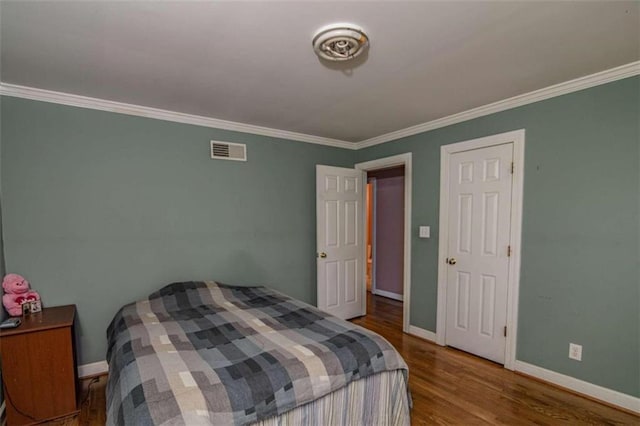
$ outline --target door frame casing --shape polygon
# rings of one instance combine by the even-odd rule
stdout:
[[[518,308],[521,258],[522,212],[523,198],[524,168],[525,129],[518,130],[446,145],[441,146],[440,204],[439,221],[438,265],[438,285],[436,343],[445,347],[446,340],[447,268],[445,264],[448,253],[449,227],[449,171],[450,156],[456,153],[511,143],[513,144],[513,159],[514,165],[511,200],[511,224],[509,240],[511,251],[508,273],[507,292],[507,315],[506,320],[507,332],[505,348],[505,359],[504,368],[514,371],[516,356]]]
[[[371,223],[372,231],[371,245],[372,247],[372,259],[371,282],[371,292],[375,294],[376,288],[376,277],[375,264],[377,257],[376,249],[377,247],[376,240],[377,232],[376,219],[377,197],[377,178],[372,178],[370,183],[368,177],[365,177],[367,184],[372,184],[372,192],[371,196],[372,200],[371,204],[372,206],[371,218],[372,224]],[[368,206],[364,207],[368,209]],[[365,261],[367,258],[365,255]]]
[[[365,172],[380,169],[404,165],[404,231],[403,239],[404,243],[403,264],[403,331],[409,334],[410,320],[410,302],[411,280],[411,236],[412,192],[412,152],[392,156],[355,164],[355,168]],[[363,229],[362,238],[365,242],[363,245],[366,259],[366,224],[364,224]],[[363,296],[366,297],[366,283],[363,282]]]

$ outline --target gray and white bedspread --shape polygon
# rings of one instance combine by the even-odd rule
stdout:
[[[107,423],[120,425],[199,424],[247,424],[276,416],[320,398],[353,382],[380,372],[401,370],[406,382],[407,366],[395,349],[379,335],[320,311],[311,306],[264,287],[238,287],[209,282],[187,282],[171,284],[150,295],[148,299],[124,306],[115,316],[107,331],[108,343],[109,379],[107,387]]]

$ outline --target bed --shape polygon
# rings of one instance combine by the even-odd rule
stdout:
[[[336,425],[341,424],[408,425],[410,421],[410,401],[407,365],[391,344],[377,334],[332,316],[304,303],[265,287],[238,287],[208,281],[175,283],[167,285],[144,300],[124,306],[117,312],[107,330],[109,373],[107,388],[107,425],[224,425],[228,424],[287,425]]]

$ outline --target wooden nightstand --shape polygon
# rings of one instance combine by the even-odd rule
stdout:
[[[45,421],[78,413],[77,388],[77,376],[74,332],[75,304],[56,307],[44,308],[42,312],[26,316],[19,327],[12,329],[4,329],[0,331],[0,351],[8,425],[19,425],[36,424]]]

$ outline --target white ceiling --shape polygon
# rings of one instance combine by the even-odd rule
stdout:
[[[1,2],[1,82],[82,95],[349,141],[359,141],[624,64],[640,60],[640,2],[363,2],[298,1],[294,2]],[[329,23],[345,21],[361,25],[369,35],[371,46],[368,53],[356,59],[355,66],[322,63],[313,52],[310,41],[316,29]]]

